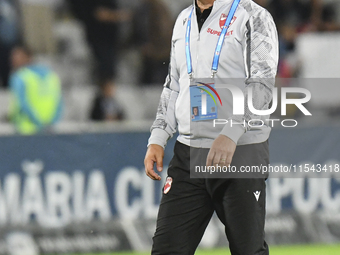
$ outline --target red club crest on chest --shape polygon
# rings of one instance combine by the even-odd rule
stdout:
[[[223,29],[224,26],[228,16],[227,14],[222,13],[219,21],[220,28]],[[234,23],[237,18],[238,17],[234,16],[231,21],[229,27]]]

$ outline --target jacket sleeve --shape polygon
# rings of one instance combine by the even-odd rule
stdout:
[[[252,102],[255,109],[260,110],[264,110],[268,109],[272,98],[272,93],[275,83],[275,77],[277,72],[278,58],[278,38],[275,24],[269,12],[264,9],[262,9],[252,14],[246,24],[244,47],[244,53],[245,65],[247,74],[245,91],[243,91],[245,100],[245,115],[233,116],[232,119],[233,123],[237,123],[240,125],[233,125],[233,127],[227,124],[221,133],[229,137],[237,144],[237,142],[242,135],[250,129],[250,128],[247,124],[249,120],[256,119],[256,115],[250,112],[248,105],[248,89],[252,89]]]
[[[169,73],[166,79],[163,90],[161,95],[159,104],[155,120],[151,128],[151,135],[148,142],[148,146],[151,144],[158,144],[164,148],[167,142],[173,135],[176,131],[177,127],[177,123],[175,115],[175,106],[179,91],[179,76],[178,69],[176,64],[174,44],[174,39],[172,39],[171,45],[171,49],[169,69]],[[176,24],[174,30],[174,32],[176,28]]]

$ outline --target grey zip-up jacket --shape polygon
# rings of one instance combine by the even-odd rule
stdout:
[[[226,135],[238,145],[260,143],[267,140],[271,130],[266,120],[270,116],[254,116],[249,110],[247,103],[245,103],[245,115],[232,116],[231,104],[224,103],[222,111],[229,112],[229,119],[241,125],[227,125],[215,127],[208,121],[191,122],[190,91],[190,79],[188,75],[185,48],[185,36],[189,16],[195,5],[195,1],[193,5],[182,11],[178,17],[173,30],[171,55],[169,71],[161,97],[156,118],[151,128],[151,134],[148,144],[157,144],[165,148],[167,140],[171,138],[178,128],[179,135],[177,140],[189,146],[195,147],[209,148],[216,137],[220,134]],[[255,110],[268,110],[272,97],[272,90],[274,86],[278,60],[278,40],[276,27],[269,12],[250,0],[241,0],[227,33],[220,56],[218,71],[214,78],[221,79],[237,78],[239,86],[245,96],[245,102],[247,102],[248,89],[251,85],[253,93],[252,99]],[[190,38],[191,54],[193,69],[193,77],[202,79],[211,77],[211,68],[216,46],[221,30],[221,23],[229,13],[233,0],[216,0],[214,4],[210,15],[199,32],[195,9],[192,17],[191,34]],[[261,127],[252,127],[247,124],[250,119],[262,119],[266,124]]]

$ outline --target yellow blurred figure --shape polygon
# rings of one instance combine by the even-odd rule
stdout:
[[[62,111],[62,97],[60,80],[57,74],[49,68],[42,65],[34,64],[32,61],[32,55],[30,51],[24,47],[15,47],[11,54],[11,62],[13,72],[10,79],[10,84],[11,98],[9,115],[10,119],[15,125],[17,131],[21,134],[29,135],[44,131],[53,125],[60,119]]]

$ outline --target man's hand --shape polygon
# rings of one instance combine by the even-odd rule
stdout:
[[[164,151],[163,147],[160,146],[155,144],[151,144],[148,148],[144,161],[146,175],[150,177],[151,179],[156,180],[161,180],[161,178],[154,170],[154,163],[156,163],[157,169],[160,173],[163,169],[163,163]]]
[[[227,165],[227,167],[231,164],[232,160],[236,147],[236,145],[234,141],[233,141],[228,137],[224,135],[219,135],[215,140],[212,145],[209,152],[207,157],[206,164],[208,166],[214,166],[218,165],[222,167]]]

